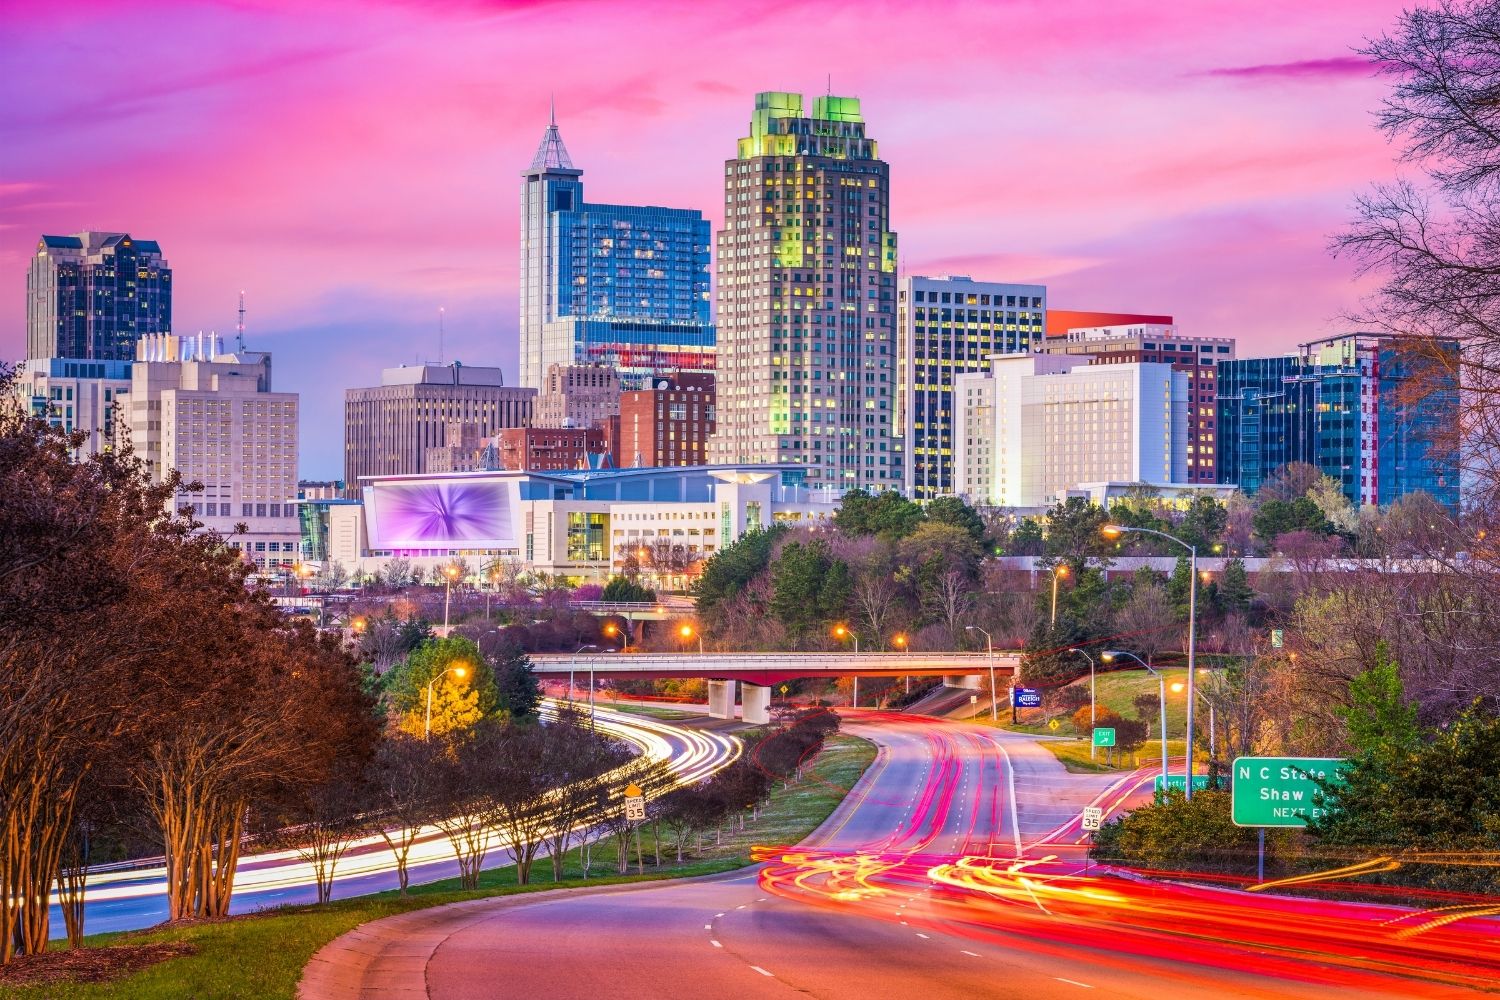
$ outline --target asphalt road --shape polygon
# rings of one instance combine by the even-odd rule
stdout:
[[[866,715],[848,728],[882,746],[867,779],[813,838],[796,849],[767,850],[768,863],[753,873],[604,894],[548,897],[494,912],[455,930],[439,943],[425,969],[433,1000],[488,1000],[495,997],[604,998],[883,998],[1064,997],[1364,997],[1465,996],[1493,978],[1455,979],[1461,960],[1416,980],[1375,945],[1363,947],[1353,932],[1385,914],[1258,897],[1248,911],[1242,894],[1166,890],[1084,873],[1076,816],[1083,803],[1123,803],[1150,775],[1118,779],[1070,775],[1035,741],[976,727],[912,717]],[[1276,932],[1241,934],[1242,911]]]
[[[644,717],[598,707],[600,728],[637,744],[644,753],[670,761],[684,780],[697,780],[738,755],[740,745],[737,739],[717,732],[689,730]],[[167,919],[163,869],[158,862],[137,869],[94,872],[86,897],[86,926],[89,933],[129,930],[152,926]],[[291,851],[251,853],[240,860],[230,912],[245,913],[276,905],[316,902],[316,886],[312,868]],[[392,853],[378,835],[363,839],[339,861],[333,892],[336,899],[398,888]],[[456,877],[459,870],[447,840],[436,828],[426,828],[413,846],[408,867],[412,885]],[[510,864],[510,858],[501,847],[492,848],[486,867]],[[65,930],[59,907],[54,906],[51,925],[54,936],[62,937]]]

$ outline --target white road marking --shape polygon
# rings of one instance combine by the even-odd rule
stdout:
[[[929,935],[920,932],[916,932],[916,936],[920,938],[926,939],[930,939]]]
[[[725,916],[725,913],[722,912],[714,914],[716,918],[721,918]]]
[[[722,948],[723,946],[719,941],[711,939],[711,945],[716,948]]]
[[[746,904],[742,904],[738,906],[737,905],[736,909],[744,909]]]
[[[980,955],[971,951],[961,950],[961,953],[973,957],[981,957]]]
[[[712,929],[712,924],[710,923],[711,924],[706,924],[704,925],[704,929]]]
[[[761,967],[752,965],[750,968],[764,976],[774,978],[773,974]]]
[[[1053,977],[1056,980],[1083,988],[1094,988],[1092,985],[1083,983],[1062,977]]]

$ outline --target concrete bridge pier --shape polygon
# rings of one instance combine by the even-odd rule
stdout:
[[[743,681],[741,687],[742,717],[744,722],[754,724],[768,724],[770,720],[770,712],[771,688]]]
[[[945,686],[973,690],[979,690],[982,686],[983,676],[976,674],[968,675],[944,675],[941,680]]]
[[[735,706],[735,680],[723,680],[709,679],[707,683],[708,691],[708,713],[711,717],[725,719],[733,719]]]

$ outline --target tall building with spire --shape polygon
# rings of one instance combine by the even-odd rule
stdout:
[[[553,115],[530,166],[522,173],[520,279],[520,385],[541,390],[549,366],[602,364],[619,370],[623,388],[645,388],[654,376],[682,371],[713,371],[715,338],[711,315],[709,260],[710,224],[698,210],[585,203],[581,169],[574,167]]]
[[[895,316],[897,240],[889,219],[889,169],[866,132],[858,98],[817,96],[808,115],[798,93],[758,93],[748,135],[739,140],[737,155],[725,162],[725,228],[718,233],[718,328],[717,425],[709,450],[710,463],[798,463],[806,466],[806,484],[838,490],[901,488],[902,456],[895,423],[897,339]]]

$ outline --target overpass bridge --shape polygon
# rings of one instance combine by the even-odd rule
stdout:
[[[647,679],[686,677],[708,680],[710,716],[732,719],[735,705],[735,681],[739,681],[745,722],[768,723],[771,688],[782,681],[813,677],[941,676],[952,686],[978,687],[981,676],[993,668],[996,678],[1013,676],[1019,667],[1019,654],[997,653],[992,657],[984,653],[864,653],[842,652],[806,653],[684,653],[532,654],[530,658],[535,674],[544,678],[569,677],[570,688],[577,675],[589,674],[591,689],[596,676]]]

